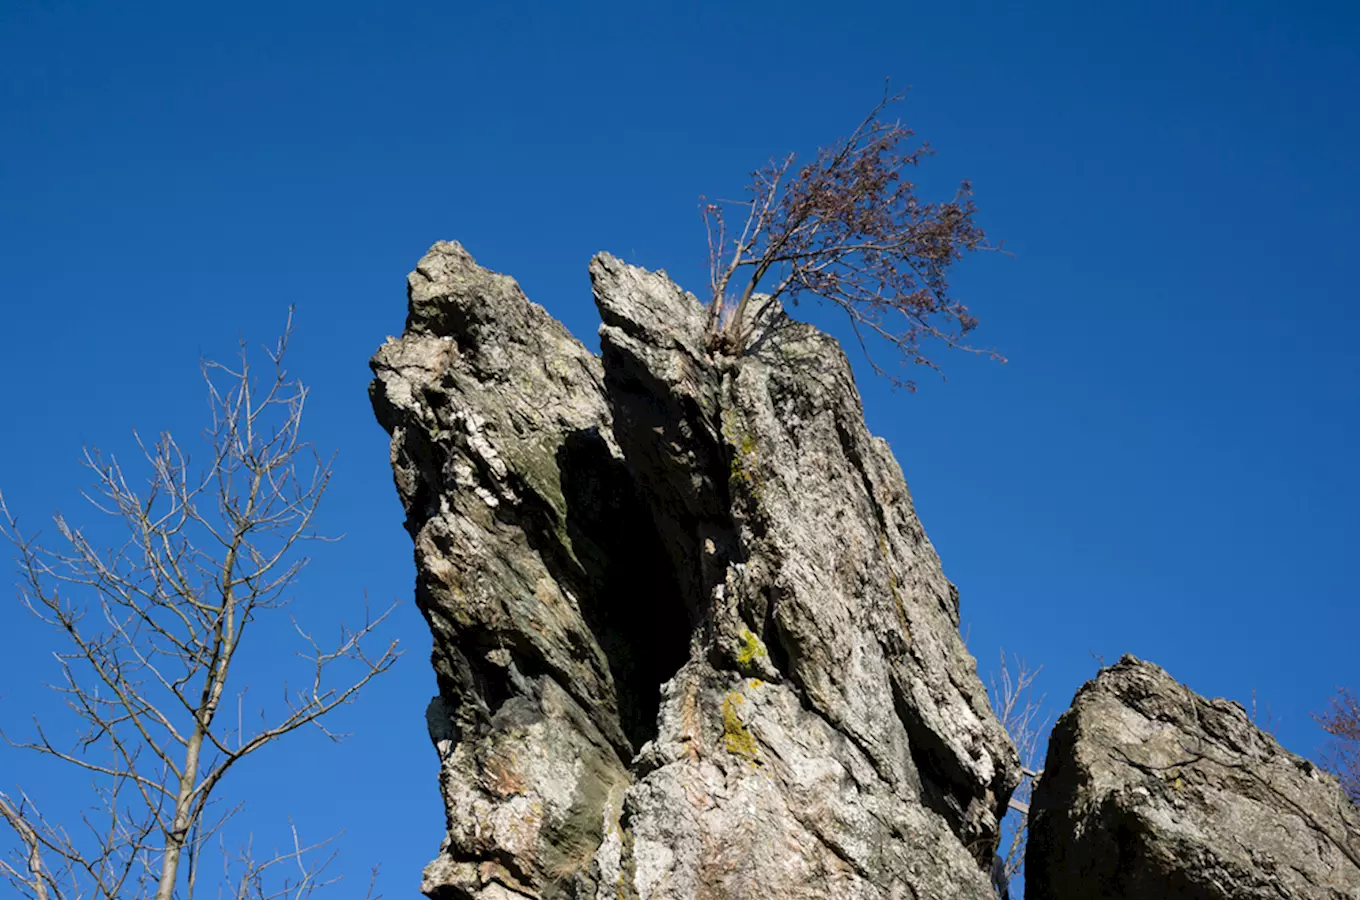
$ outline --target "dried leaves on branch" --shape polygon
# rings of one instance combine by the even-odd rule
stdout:
[[[912,391],[916,382],[885,371],[869,349],[874,338],[886,341],[902,362],[939,369],[919,348],[930,338],[950,347],[1002,359],[997,353],[970,347],[966,340],[978,323],[966,306],[951,295],[948,270],[966,251],[993,249],[976,223],[970,185],[965,180],[951,200],[937,203],[922,202],[909,175],[931,151],[926,143],[912,145],[913,132],[899,122],[882,118],[888,107],[904,95],[886,95],[850,135],[798,168],[792,154],[755,172],[745,200],[705,202],[702,208],[708,231],[711,284],[710,326],[717,342],[739,352],[750,335],[751,299],[759,292],[796,303],[807,294],[842,308],[875,372]],[[740,231],[729,230],[725,211],[732,208],[745,212]]]
[[[1331,701],[1328,710],[1317,718],[1322,727],[1333,739],[1325,766],[1340,778],[1343,788],[1352,800],[1360,805],[1360,700],[1355,693],[1342,688]]]
[[[235,809],[218,812],[219,788],[226,775],[249,756],[305,727],[327,730],[326,718],[396,662],[396,641],[370,648],[386,612],[325,643],[280,616],[308,560],[300,549],[317,537],[313,520],[331,477],[331,468],[300,435],[307,390],[284,371],[287,331],[261,374],[252,367],[243,344],[237,366],[203,363],[212,412],[202,468],[192,467],[188,452],[168,433],[141,448],[146,475],[142,485],[115,459],[87,449],[84,461],[96,480],[87,500],[110,520],[117,535],[106,550],[59,514],[54,520],[59,542],[49,547],[24,534],[0,497],[0,531],[18,550],[21,601],[59,637],[57,690],[78,722],[73,741],[35,718],[31,739],[5,739],[90,779],[96,793],[93,809],[69,826],[46,819],[26,794],[0,795],[0,815],[14,839],[0,870],[23,895],[44,900],[79,897],[191,897],[205,871],[201,860]],[[236,665],[247,636],[275,621],[296,645],[294,679],[281,685],[283,702],[246,719],[237,707],[247,686]],[[236,861],[249,876],[211,894],[230,897],[303,896],[320,884],[304,843],[263,860]],[[286,861],[296,874],[285,888],[266,888],[263,874],[281,871]]]

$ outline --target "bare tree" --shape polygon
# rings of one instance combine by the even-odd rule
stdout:
[[[1360,699],[1350,690],[1341,687],[1324,713],[1314,717],[1333,740],[1324,765],[1339,777],[1348,796],[1360,805]]]
[[[753,173],[746,200],[703,202],[708,238],[711,285],[710,328],[716,342],[730,351],[742,349],[751,332],[749,305],[757,291],[796,303],[806,294],[834,304],[846,313],[857,338],[875,372],[912,391],[916,382],[888,374],[874,359],[865,338],[883,338],[905,362],[939,369],[920,349],[921,340],[933,337],[950,347],[1000,358],[999,354],[970,347],[965,338],[979,323],[963,304],[950,296],[949,267],[967,251],[992,248],[975,222],[970,183],[964,181],[952,199],[937,204],[920,201],[907,174],[932,152],[926,144],[910,145],[914,133],[899,121],[884,121],[884,110],[905,96],[886,94],[852,133],[795,171],[792,154]],[[740,233],[730,234],[723,211],[732,206],[746,211]]]
[[[26,793],[0,794],[0,814],[16,842],[0,869],[23,895],[40,900],[192,897],[203,871],[202,857],[237,808],[222,809],[217,798],[223,780],[240,762],[288,735],[313,726],[337,741],[324,720],[396,661],[396,640],[370,653],[368,646],[391,609],[324,646],[292,621],[299,646],[301,684],[282,684],[283,705],[260,713],[255,727],[223,711],[223,702],[245,691],[236,664],[248,633],[283,609],[308,559],[300,551],[305,542],[318,539],[313,522],[332,469],[300,435],[308,389],[288,376],[283,365],[292,318],[273,349],[263,378],[251,366],[244,341],[236,365],[202,363],[212,414],[206,437],[207,462],[199,469],[168,432],[149,445],[137,440],[148,470],[143,486],[129,479],[119,461],[87,447],[83,461],[96,478],[85,499],[112,520],[119,537],[105,550],[59,514],[53,518],[60,541],[53,549],[24,534],[0,496],[0,531],[17,549],[22,603],[60,636],[58,692],[79,722],[78,736],[68,744],[35,717],[33,738],[8,743],[42,755],[92,779],[95,810],[66,825],[47,819]],[[310,846],[295,845],[262,861],[238,853],[236,885],[218,892],[235,898],[304,897],[322,883]],[[287,865],[301,873],[268,890],[263,878]]]
[[[1000,655],[1000,666],[989,685],[993,708],[1019,753],[1022,769],[1022,782],[1011,797],[1010,808],[1017,816],[1008,844],[1000,854],[1007,882],[1022,874],[1030,804],[1035,780],[1043,772],[1040,767],[1044,733],[1048,724],[1047,716],[1043,715],[1044,695],[1034,696],[1034,683],[1043,667],[1031,668],[1017,655],[1014,659],[1013,673],[1003,650]]]

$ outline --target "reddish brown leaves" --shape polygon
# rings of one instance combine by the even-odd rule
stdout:
[[[1331,701],[1329,709],[1322,715],[1316,717],[1320,724],[1334,739],[1329,755],[1325,762],[1328,769],[1339,776],[1343,787],[1352,800],[1360,804],[1360,699],[1352,692],[1343,688]]]
[[[976,350],[964,342],[978,321],[950,292],[948,268],[967,251],[991,249],[976,222],[970,184],[964,181],[952,199],[938,203],[921,202],[907,173],[932,152],[926,144],[910,146],[914,133],[899,122],[882,121],[882,112],[903,95],[885,96],[851,134],[793,172],[793,155],[754,172],[746,201],[704,202],[703,211],[709,238],[713,328],[730,348],[743,346],[749,327],[745,315],[750,298],[758,289],[796,304],[806,294],[838,305],[848,316],[855,334],[875,371],[914,391],[915,381],[886,373],[874,359],[865,338],[887,340],[905,363],[939,367],[919,351],[922,340],[934,338],[951,347],[1001,358],[993,352]],[[724,206],[746,207],[746,219],[741,235],[729,236],[723,216]]]

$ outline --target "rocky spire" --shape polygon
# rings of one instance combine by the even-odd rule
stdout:
[[[596,358],[507,278],[480,268],[460,245],[440,242],[410,275],[407,333],[385,344],[372,361],[374,411],[392,437],[392,463],[417,555],[417,602],[432,628],[439,693],[428,712],[449,826],[439,856],[426,869],[423,891],[434,898],[511,898],[977,898],[993,898],[988,876],[1001,813],[1020,775],[1016,753],[994,717],[958,630],[958,598],[915,514],[902,474],[886,444],[868,433],[849,366],[834,340],[766,303],[749,348],[740,356],[710,353],[701,305],[669,280],[600,253],[589,268],[601,320],[602,358]]]

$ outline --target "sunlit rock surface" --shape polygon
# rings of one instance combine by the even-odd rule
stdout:
[[[704,898],[992,898],[987,872],[998,837],[997,819],[1020,776],[1015,752],[993,715],[958,631],[958,598],[915,514],[900,470],[886,444],[868,434],[849,366],[835,341],[767,303],[742,356],[710,352],[700,303],[665,278],[600,254],[588,270],[602,319],[602,357],[595,357],[507,277],[480,268],[458,243],[434,245],[410,276],[406,334],[383,345],[373,360],[373,408],[392,438],[392,464],[417,556],[417,600],[432,629],[439,691],[427,714],[439,755],[448,831],[421,889],[438,898]]]

